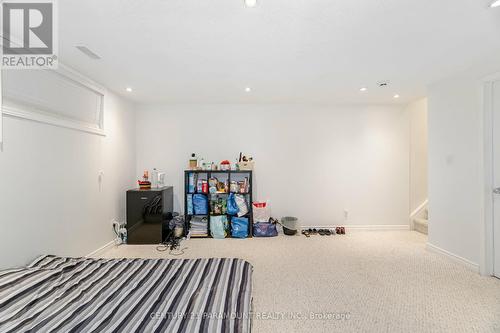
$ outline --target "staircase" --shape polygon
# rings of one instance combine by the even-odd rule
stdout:
[[[413,227],[415,231],[425,234],[428,234],[428,209],[426,208],[423,212],[421,217],[415,217],[413,220]]]

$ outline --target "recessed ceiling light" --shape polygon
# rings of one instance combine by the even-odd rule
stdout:
[[[132,88],[128,87],[126,89],[127,92],[131,92],[134,90]]]
[[[246,87],[245,90],[245,92],[249,93],[250,91],[251,93],[251,88],[250,87]]]
[[[367,88],[365,87],[363,87],[359,89],[361,90],[359,91],[363,92],[367,91]]]
[[[245,3],[246,7],[255,7],[257,3],[257,0],[245,0]]]
[[[393,97],[396,99],[397,99],[401,96],[399,94],[395,94]]]
[[[490,6],[491,8],[500,7],[500,0],[497,0],[493,2]]]

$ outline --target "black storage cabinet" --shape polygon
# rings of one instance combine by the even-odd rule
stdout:
[[[158,244],[162,242],[162,224],[173,212],[173,187],[164,187],[145,190],[137,189],[128,190],[126,196],[126,215],[127,224],[128,244]]]

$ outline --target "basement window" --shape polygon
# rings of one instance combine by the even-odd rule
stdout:
[[[21,118],[82,131],[93,134],[104,135],[103,108],[105,89],[91,80],[59,63],[59,68],[55,70],[2,70],[2,82],[3,102],[2,109],[4,115]]]

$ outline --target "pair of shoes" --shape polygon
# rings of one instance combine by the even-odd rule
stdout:
[[[345,234],[345,228],[343,227],[336,227],[335,232],[336,230],[336,234]]]
[[[310,237],[312,235],[316,235],[318,234],[322,236],[329,236],[337,234],[341,234],[341,227],[337,227],[337,230],[322,229],[310,228],[306,230],[302,230],[302,234],[306,236],[306,237]],[[345,230],[344,233],[345,235]]]
[[[332,232],[328,229],[319,229],[318,233],[323,236],[326,236],[324,235],[328,236],[332,235]]]
[[[314,228],[313,229],[309,228],[308,230],[311,235],[316,235],[318,232],[318,230]]]

